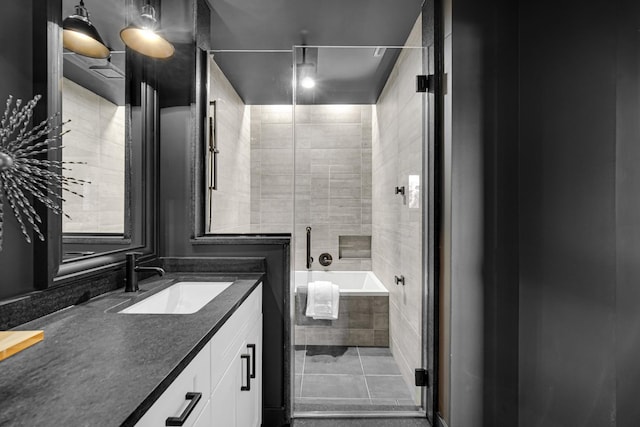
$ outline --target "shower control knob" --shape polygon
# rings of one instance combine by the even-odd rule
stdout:
[[[319,257],[319,263],[323,266],[329,266],[332,262],[332,256],[328,253],[322,253]]]

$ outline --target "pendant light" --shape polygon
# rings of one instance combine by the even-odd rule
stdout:
[[[316,67],[315,63],[307,62],[307,48],[302,46],[302,63],[297,64],[298,73],[298,77],[301,86],[305,89],[311,89],[315,87],[316,83],[315,81]]]
[[[313,77],[314,73],[314,65],[307,63],[298,64],[300,85],[306,89],[311,89],[315,87],[316,83]]]
[[[173,55],[175,50],[172,44],[158,34],[157,30],[159,25],[155,15],[155,10],[150,4],[146,4],[142,9],[138,25],[134,24],[128,26],[120,31],[120,36],[124,43],[130,48],[146,56],[158,59],[166,59]]]
[[[68,16],[63,22],[63,47],[78,54],[89,57],[99,59],[104,59],[110,57],[110,50],[104,43],[97,30],[90,21],[88,12],[84,4],[84,0],[80,0],[79,4],[75,6],[75,14]]]

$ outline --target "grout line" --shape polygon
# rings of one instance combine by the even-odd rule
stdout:
[[[373,404],[371,399],[371,394],[369,389],[368,384],[364,370],[364,369],[360,353],[359,348],[357,345],[356,348],[358,355],[359,360],[362,371],[362,373],[366,388],[369,399],[369,404]]]
[[[405,378],[400,374],[366,374],[366,376],[386,377],[400,377]]]
[[[346,374],[348,373],[343,374],[323,373],[309,373],[304,375],[311,376],[352,376],[350,377],[359,376],[363,376],[360,374],[356,373]]]
[[[300,399],[304,399],[325,400],[368,400],[368,399],[364,397],[360,398],[338,397],[303,397]],[[377,400],[381,400],[383,399],[379,399]],[[388,400],[390,399],[385,399]]]

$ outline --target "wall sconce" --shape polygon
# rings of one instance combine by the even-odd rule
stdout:
[[[122,40],[128,47],[137,52],[149,57],[159,59],[166,59],[174,55],[175,49],[173,45],[161,36],[157,32],[159,26],[156,17],[155,9],[150,4],[146,4],[142,9],[138,25],[134,24],[128,26],[120,31],[120,36]]]
[[[84,0],[80,0],[79,4],[75,6],[75,14],[64,19],[63,24],[63,47],[78,54],[89,57],[99,59],[104,59],[110,56],[110,50],[104,43],[97,30],[90,21],[88,12],[84,4]]]

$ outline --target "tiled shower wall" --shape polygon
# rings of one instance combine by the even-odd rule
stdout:
[[[72,120],[63,129],[71,131],[63,136],[63,160],[67,162],[80,162],[84,164],[66,165],[71,171],[65,171],[65,176],[70,176],[91,182],[83,185],[71,185],[70,188],[83,196],[81,197],[65,192],[64,211],[70,218],[63,216],[63,232],[86,233],[124,233],[125,151],[125,107],[116,105],[70,80],[63,77],[63,121]]]
[[[211,192],[212,201],[211,206],[211,227],[209,227],[209,217],[205,220],[208,233],[246,233],[250,231],[251,164],[250,127],[251,120],[250,107],[246,106],[226,77],[215,62],[210,57],[210,79],[209,84],[210,90],[209,99],[216,102],[216,133],[217,147],[219,152],[217,160],[217,189]]]
[[[293,156],[292,107],[277,105],[263,106],[253,105],[251,109],[251,205],[250,213],[251,231],[255,233],[274,233],[283,232],[288,233],[292,232],[293,214]]]
[[[422,208],[410,207],[409,196],[394,195],[395,186],[404,186],[408,194],[409,175],[423,176],[421,163],[422,143],[422,95],[415,92],[415,76],[422,73],[422,49],[403,49],[374,109],[373,120],[373,192],[372,245],[373,271],[390,292],[390,343],[391,349],[403,375],[409,383],[413,383],[414,369],[421,366],[422,302],[422,273],[421,228]],[[417,20],[405,46],[421,46],[421,19]],[[405,285],[396,285],[393,278],[397,275],[405,276]]]
[[[304,270],[306,257],[306,226],[312,226],[312,253],[314,269],[323,269],[318,262],[319,255],[325,252],[332,255],[333,261],[328,270],[371,270],[371,259],[350,258],[340,259],[338,243],[341,235],[352,236],[371,235],[371,131],[372,107],[368,105],[296,105],[295,194],[295,270]],[[251,159],[252,166],[251,223],[253,232],[291,232],[293,223],[294,153],[291,106],[251,106]]]
[[[352,236],[371,235],[371,105],[314,105],[296,107],[296,218],[295,265],[297,270],[306,270],[306,226],[311,226],[311,255],[314,259],[312,269],[347,270],[371,270],[371,259],[339,258],[339,236],[344,235]],[[333,258],[333,263],[327,268],[321,266],[318,261],[321,253],[329,253]]]

